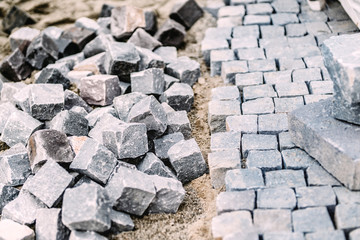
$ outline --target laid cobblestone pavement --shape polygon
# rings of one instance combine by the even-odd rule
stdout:
[[[293,239],[358,239],[360,226],[360,192],[350,191],[344,187],[315,160],[291,142],[286,114],[301,106],[330,98],[333,93],[333,84],[323,62],[320,50],[323,41],[333,36],[358,32],[357,28],[337,1],[327,1],[326,9],[321,12],[313,12],[304,0],[229,0],[229,6],[222,6],[218,11],[217,27],[207,29],[202,45],[203,58],[210,68],[212,76],[220,75],[229,86],[212,89],[212,99],[209,103],[209,124],[212,132],[209,159],[210,174],[214,188],[227,188],[217,198],[217,216],[212,219],[212,233],[214,238],[233,239]]]

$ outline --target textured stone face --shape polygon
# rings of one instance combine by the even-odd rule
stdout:
[[[106,189],[110,195],[111,200],[115,209],[139,216],[143,214],[155,197],[156,192],[151,176],[148,175],[139,171],[123,167],[120,167],[110,180],[106,187]]]
[[[197,61],[189,59],[191,58],[184,56],[183,57],[179,57],[177,60],[172,62],[166,66],[166,73],[176,78],[180,79],[180,82],[185,83],[191,86],[193,86],[197,81],[200,76],[200,65]]]
[[[120,233],[124,231],[129,231],[133,230],[134,226],[134,224],[129,214],[113,210],[112,208],[111,210],[110,217],[112,226],[111,227],[110,232],[116,234]]]
[[[192,26],[197,20],[203,16],[203,11],[201,7],[194,0],[190,0],[186,1],[183,1],[179,3],[175,4],[169,17],[180,23],[187,29],[190,29]]]
[[[64,169],[53,160],[47,160],[47,161],[35,175],[35,176],[28,180],[26,190],[28,191],[44,203],[49,207],[52,207],[61,201],[61,197],[65,190],[71,183],[73,181],[73,177]]]
[[[37,36],[31,43],[27,49],[26,54],[27,61],[31,64],[30,65],[36,69],[41,69],[45,67],[49,64],[54,62],[58,58],[58,54],[57,47],[54,41],[49,37],[45,34],[40,34],[42,35]]]
[[[106,74],[107,72],[105,68],[104,61],[106,53],[104,52],[103,52],[82,60],[75,64],[74,65],[73,70],[78,71],[90,71],[94,74]]]
[[[263,188],[264,186],[264,181],[261,170],[257,168],[252,168],[250,169],[236,169],[227,171],[226,175],[225,176],[225,180],[226,190],[229,191],[237,191],[254,189]]]
[[[35,237],[34,231],[30,228],[28,226],[22,225],[11,220],[5,219],[0,221],[0,238],[3,239],[10,239],[29,240],[34,239]]]
[[[2,25],[3,29],[5,32],[10,33],[14,28],[19,27],[20,27],[27,24],[31,24],[35,23],[35,19],[34,21],[27,13],[20,9],[16,6],[13,6],[7,13],[3,20]]]
[[[95,181],[101,183],[105,185],[108,180],[115,167],[117,161],[115,156],[112,152],[96,141],[89,138],[83,144],[70,166],[71,169],[78,171],[84,174]]]
[[[191,181],[201,176],[206,172],[207,168],[206,164],[199,147],[194,138],[189,140],[184,140],[180,141],[175,144],[168,150],[168,154],[171,164],[174,169],[179,180],[184,183]]]
[[[155,152],[156,156],[160,158],[161,159],[167,159],[168,157],[168,150],[176,143],[182,140],[184,140],[184,137],[182,133],[174,133],[172,134],[168,134],[156,139],[154,139],[154,144]]]
[[[253,190],[246,190],[246,191],[224,192],[222,192],[217,196],[216,201],[216,209],[218,214],[222,214],[222,213],[235,211],[244,210],[253,211],[255,206],[255,191]],[[242,199],[242,201],[238,201],[238,199]]]
[[[139,47],[136,48],[139,54],[140,58],[139,69],[140,71],[143,70],[150,68],[165,68],[165,63],[162,57],[154,52],[148,49],[147,49]]]
[[[69,240],[106,240],[107,238],[97,233],[92,231],[88,231],[84,232],[85,231],[79,231],[73,230],[71,232]]]
[[[120,120],[125,121],[127,121],[127,117],[132,107],[141,100],[146,97],[146,95],[141,93],[136,92],[132,92],[134,93],[131,93],[119,96],[115,98],[114,97],[113,105]]]
[[[27,63],[25,57],[22,52],[18,49],[17,48],[14,52],[3,60],[0,65],[0,70],[1,74],[5,76],[8,79],[12,81],[19,81],[24,80],[28,77],[29,77],[32,71],[32,70],[31,66]]]
[[[145,15],[143,10],[141,9],[130,6],[121,6],[123,7],[113,8],[111,11],[111,32],[113,36],[117,39],[123,39],[129,37],[134,32],[136,28],[145,28],[146,26]]]
[[[168,167],[154,154],[150,152],[146,154],[146,155],[139,165],[137,165],[138,170],[143,172],[149,175],[156,175],[168,178],[175,178],[176,180],[176,177]]]
[[[194,101],[194,94],[192,89],[188,84],[180,83],[175,83],[161,95],[160,100],[161,102],[165,102],[169,104],[174,110],[178,111],[185,110],[188,112],[190,111]]]
[[[192,135],[191,134],[191,127],[190,122],[188,118],[187,113],[186,111],[173,111],[168,113],[167,114],[168,122],[167,131],[169,134],[173,133],[180,132],[182,133],[185,139],[190,139]]]
[[[23,27],[21,28],[20,28],[9,36],[10,40],[10,46],[12,51],[14,51],[14,50],[22,45],[28,46],[34,38],[38,36],[40,33],[41,32],[37,29],[35,29],[27,27]]]
[[[40,209],[37,211],[37,215],[35,228],[36,238],[40,240],[55,239],[60,239],[69,237],[70,231],[63,224],[61,220],[61,210],[62,209],[58,208],[45,209]]]
[[[159,41],[152,36],[143,29],[142,28],[138,28],[132,35],[129,39],[128,42],[132,43],[136,46],[148,49],[152,51],[154,49],[162,45]]]
[[[325,231],[329,231],[334,230],[334,227],[329,214],[326,208],[324,207],[318,207],[316,208],[311,208],[296,210],[292,212],[293,225],[294,231],[299,232],[308,232]]]
[[[85,56],[85,57],[89,57],[93,56],[102,52],[105,52],[107,49],[108,44],[110,44],[115,41],[114,40],[110,34],[101,34],[103,35],[99,35],[85,46],[83,51]]]
[[[86,116],[87,121],[88,119],[88,124],[90,128],[93,128],[97,123],[100,119],[106,115],[110,115],[115,117],[116,115],[115,109],[113,107],[109,106],[110,107],[105,107],[97,108],[92,111],[87,115]]]
[[[18,111],[18,110],[12,103],[8,102],[1,102],[0,105],[0,134],[1,134],[8,119],[13,112]]]
[[[44,68],[41,72],[39,76],[35,81],[35,83],[40,84],[38,83],[47,84],[62,84],[64,89],[68,89],[70,86],[70,80],[66,77],[63,74],[59,69],[55,68]]]
[[[159,95],[163,93],[164,89],[165,82],[164,79],[164,73],[163,69],[157,68],[151,68],[140,72],[136,72],[131,74],[131,88],[132,92],[142,92],[140,93],[151,95],[149,94],[155,95]]]
[[[16,198],[19,194],[19,190],[13,187],[4,185],[5,184],[0,183],[0,213],[1,215],[4,206]]]
[[[111,209],[109,198],[107,193],[105,189],[98,185],[94,184],[84,184],[77,187],[66,190],[63,198],[62,213],[62,220],[63,224],[69,228],[74,230],[95,231],[102,232],[106,231],[110,229],[111,223],[110,217],[109,217]]]
[[[44,163],[49,160],[52,160],[59,163],[69,163],[73,161],[74,155],[68,140],[65,134],[60,132],[56,130],[39,130],[32,135],[29,140],[27,147],[32,171],[37,172]]]
[[[30,168],[30,164],[28,154],[25,147],[21,144],[17,144],[10,149],[5,151],[0,154],[0,182],[9,186],[16,186],[21,185],[24,183],[31,172]]]
[[[49,123],[49,128],[52,129],[62,132],[68,135],[77,136],[86,136],[88,133],[88,121],[83,115],[72,110],[64,110],[56,115]],[[86,110],[85,113],[86,115]]]
[[[69,90],[65,90],[64,95],[64,108],[65,110],[69,110],[74,107],[76,106],[84,108],[87,112],[91,112],[93,110],[80,96],[73,92]]]
[[[185,28],[182,25],[171,19],[169,19],[159,28],[154,37],[158,39],[164,46],[173,46],[178,47],[182,44],[186,34]]]

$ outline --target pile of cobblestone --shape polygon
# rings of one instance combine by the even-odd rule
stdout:
[[[55,27],[49,27],[41,31],[27,27],[21,28],[10,35],[10,42],[13,53],[1,62],[0,71],[6,79],[1,85],[0,120],[0,140],[11,148],[0,154],[0,239],[33,239],[37,239],[106,239],[105,236],[131,230],[135,227],[130,215],[139,216],[150,213],[176,213],[186,194],[182,185],[201,176],[208,170],[199,147],[191,134],[191,126],[187,114],[195,100],[192,86],[200,77],[200,64],[187,57],[177,57],[177,46],[182,44],[186,31],[204,14],[195,1],[190,0],[175,5],[169,19],[157,31],[155,13],[129,6],[114,8],[105,4],[97,21],[86,18],[79,18],[72,28],[65,30]],[[17,26],[22,16],[19,11],[11,11],[6,19],[7,26]],[[27,85],[19,81],[29,77],[33,69],[42,70],[36,74],[34,84]],[[80,94],[67,90],[73,85],[77,85]]]
[[[211,130],[211,153],[207,156],[213,188],[226,187],[226,191],[218,195],[216,205],[218,215],[212,219],[212,232],[214,238],[231,239],[300,239],[358,239],[360,232],[360,197],[359,192],[349,190],[330,174],[314,159],[294,144],[289,131],[288,113],[302,106],[330,98],[335,90],[328,71],[323,62],[320,49],[325,39],[345,33],[349,34],[358,31],[338,2],[329,1],[327,9],[322,12],[312,12],[305,1],[287,0],[262,1],[244,0],[232,0],[228,2],[209,0],[207,6],[208,11],[217,16],[217,27],[207,29],[202,45],[203,56],[210,69],[213,76],[220,75],[227,86],[212,89],[212,99],[209,103],[208,119]],[[320,142],[307,142],[311,147],[321,154],[322,150]],[[298,118],[311,113],[311,109],[296,112]],[[341,172],[353,173],[352,169],[345,169]],[[298,136],[306,135],[298,128]],[[333,163],[333,168],[343,168]]]

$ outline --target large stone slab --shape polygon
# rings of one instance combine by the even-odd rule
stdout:
[[[360,127],[342,122],[335,119],[330,116],[331,100],[326,100],[318,103],[310,104],[294,111],[289,114],[289,128],[294,144],[304,149],[310,155],[319,161],[322,166],[331,174],[347,187],[352,190],[360,190],[360,150],[358,146],[360,146]]]

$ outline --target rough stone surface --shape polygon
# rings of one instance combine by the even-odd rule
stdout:
[[[281,169],[282,167],[282,161],[280,152],[277,150],[259,151],[251,150],[253,151],[249,151],[246,160],[246,164],[248,168],[252,168],[254,167],[259,168],[264,171]]]
[[[193,0],[186,0],[188,1],[183,1],[174,5],[169,17],[180,23],[187,29],[190,29],[195,22],[200,18],[203,16],[203,9]]]
[[[186,33],[185,27],[180,24],[172,19],[169,19],[165,21],[165,22],[158,30],[154,36],[159,41],[165,46],[172,46],[179,47],[183,43]]]
[[[76,106],[84,108],[87,111],[85,112],[90,112],[93,110],[80,96],[73,92],[69,90],[65,90],[64,93],[64,108],[65,110],[69,110]]]
[[[242,61],[234,60],[235,61],[229,60],[231,61],[226,61],[222,62],[221,67],[221,76],[225,84],[226,83],[234,83],[236,78],[236,75],[239,73],[243,73],[248,72],[248,67],[246,61]]]
[[[226,118],[226,130],[232,132],[230,131],[245,133],[252,133],[256,134],[258,129],[257,123],[258,121],[258,116],[256,115],[241,115],[237,116],[230,116]]]
[[[167,159],[168,157],[168,150],[176,143],[182,140],[184,140],[184,137],[182,133],[177,132],[177,133],[168,134],[156,139],[154,139],[154,144],[155,152],[156,156],[160,158],[161,159]]]
[[[177,60],[177,51],[176,47],[168,46],[163,46],[154,50],[154,53],[158,55],[162,58],[165,63],[165,64],[169,64],[169,63]]]
[[[29,227],[18,223],[14,221],[6,219],[0,221],[0,238],[3,239],[13,239],[26,240],[30,240],[35,239],[35,234],[33,230]]]
[[[224,192],[222,192],[217,196],[216,201],[216,208],[218,215],[223,214],[221,213],[243,210],[253,211],[255,206],[255,191],[253,190],[248,190],[244,191]],[[238,200],[241,199],[241,201]]]
[[[180,79],[180,82],[188,84],[192,87],[197,81],[200,76],[200,65],[197,61],[189,59],[191,58],[184,56],[183,57],[179,57],[176,61],[170,62],[166,67],[165,72],[169,75],[174,77]]]
[[[59,69],[55,68],[48,68],[48,67],[43,69],[38,77],[38,78],[35,79],[34,83],[39,84],[60,84],[62,85],[64,89],[68,89],[70,86],[70,81]]]
[[[274,232],[291,232],[292,230],[292,226],[291,211],[287,209],[255,209],[254,212],[254,227],[257,229],[259,233]]]
[[[301,187],[294,189],[296,190],[297,200],[297,204],[298,208],[318,207],[320,206],[335,207],[336,203],[336,197],[334,192],[330,186],[316,186],[312,187]]]
[[[312,158],[304,151],[298,148],[294,148],[296,149],[292,149],[284,150],[281,152],[284,164],[284,168],[291,169],[306,169],[312,165],[317,164],[317,162]]]
[[[136,46],[152,50],[162,45],[159,41],[152,36],[143,29],[142,28],[138,28],[132,35],[127,42],[132,43]]]
[[[278,171],[274,171],[266,172],[265,175],[266,186],[269,187],[288,187],[292,188],[297,187],[301,187],[306,186],[305,178],[304,176],[304,172],[301,170],[276,170]]]
[[[352,230],[356,228],[359,228],[360,223],[359,218],[360,220],[360,205],[358,204],[340,204],[336,206],[335,211],[335,224],[337,229],[341,229],[347,231]]]
[[[235,149],[240,149],[241,133],[239,132],[220,132],[216,133],[213,133],[211,136],[210,150],[213,152],[226,150]]]
[[[226,129],[225,120],[226,122],[226,117],[235,115],[239,115],[241,114],[240,107],[240,102],[238,101],[211,101],[209,102],[208,113],[208,122],[210,126],[211,132],[216,132],[225,131]]]
[[[21,51],[19,50],[21,49],[17,49],[10,54],[12,55],[7,56],[0,64],[0,71],[3,76],[10,80],[15,82],[23,80],[24,80],[31,75],[32,70],[31,66],[27,63],[25,57]]]
[[[69,240],[106,240],[107,238],[95,232],[91,231],[85,231],[87,232],[73,230],[71,232]]]
[[[296,196],[293,189],[289,188],[269,188],[267,189],[263,189],[257,190],[257,208],[264,209],[288,209],[293,210],[296,206],[297,201],[296,200]]]
[[[84,136],[88,135],[88,120],[84,117],[88,114],[85,110],[85,116],[81,115],[83,114],[78,113],[71,109],[72,110],[65,110],[59,113],[50,121],[48,125],[50,129],[58,130],[59,131],[64,133],[68,135],[77,136]]]
[[[229,191],[239,191],[246,190],[263,188],[264,186],[264,181],[261,170],[257,168],[250,168],[248,169],[236,169],[227,171],[226,175],[225,176],[225,180],[226,190]]]
[[[39,209],[37,212],[36,224],[35,228],[36,238],[40,240],[53,239],[58,239],[65,238],[69,237],[70,232],[63,224],[61,220],[61,209],[59,208],[54,208],[50,209]]]
[[[339,181],[337,180],[331,175],[322,167],[316,164],[314,164],[312,165],[306,169],[307,181],[309,186],[320,186],[324,185],[337,186],[341,185]]]
[[[132,92],[140,92],[144,94],[160,95],[163,93],[165,84],[164,77],[164,72],[162,69],[156,68],[152,68],[139,72],[131,73],[131,88]]]
[[[260,134],[274,134],[282,132],[288,131],[288,126],[287,115],[284,113],[279,113],[275,114],[272,114],[260,115],[258,119],[258,130]]]
[[[246,157],[249,151],[254,150],[273,150],[277,149],[278,144],[277,139],[275,135],[252,134],[243,134],[241,143],[242,145],[242,152],[244,157]]]
[[[156,175],[167,178],[175,178],[176,180],[176,177],[168,167],[153,153],[149,152],[145,156],[143,160],[137,165],[137,169],[140,171],[145,173],[149,175]]]
[[[143,70],[150,68],[165,68],[165,60],[164,56],[161,56],[154,52],[148,49],[138,47],[136,48],[140,57],[139,68],[140,71]]]
[[[0,214],[1,214],[4,207],[6,205],[13,200],[19,195],[19,190],[13,187],[4,185],[5,184],[0,183]]]
[[[111,210],[110,214],[111,224],[111,229],[109,230],[111,233],[118,234],[125,231],[129,231],[133,230],[135,226],[129,214],[122,212],[116,211],[112,209]]]
[[[306,234],[306,240],[324,239],[335,240],[345,240],[346,238],[344,232],[340,230],[335,230],[337,231],[329,231],[327,232],[323,231],[311,233]]]
[[[293,226],[295,232],[301,232],[305,233],[321,231],[329,231],[334,230],[334,227],[329,214],[326,208],[324,207],[317,207],[315,208],[311,208],[296,210],[292,212]]]
[[[135,30],[136,28],[140,27],[145,28],[146,26],[145,15],[143,10],[135,7],[129,6],[123,6],[121,7],[113,8],[111,11],[111,34],[117,39],[123,39],[131,36],[131,35]]]
[[[17,30],[11,33],[9,37],[11,50],[13,51],[17,48],[23,45],[29,45],[32,40],[40,34],[40,31],[37,29],[32,28],[28,27],[22,27]]]
[[[179,111],[184,110],[188,112],[190,111],[194,101],[194,93],[192,89],[188,84],[182,83],[176,83],[176,82],[169,87],[160,97],[160,102],[165,102],[176,111]]]
[[[119,96],[115,98],[114,97],[113,103],[116,113],[119,119],[123,121],[127,121],[127,118],[130,111],[133,106],[141,100],[147,97],[145,96],[147,95],[138,92],[135,92],[131,93]]]

